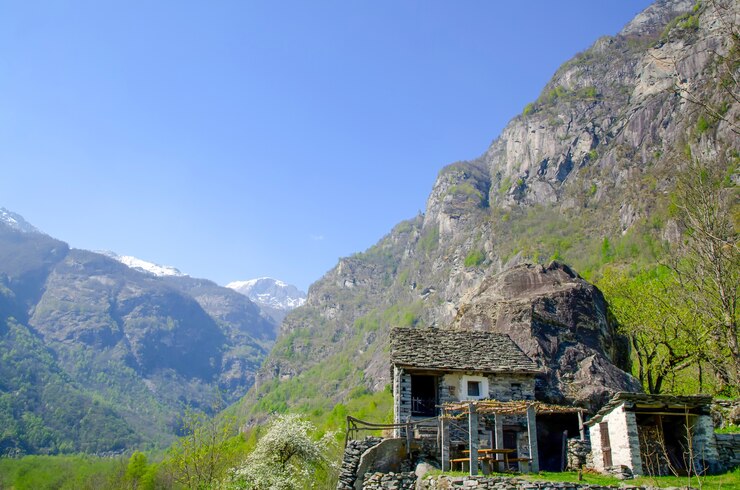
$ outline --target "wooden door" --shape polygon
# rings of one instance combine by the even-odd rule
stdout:
[[[599,424],[599,425],[604,467],[607,468],[613,466],[612,459],[612,455],[609,435],[608,422],[603,422]]]

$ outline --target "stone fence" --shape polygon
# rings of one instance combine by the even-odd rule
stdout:
[[[444,490],[460,488],[483,490],[613,490],[618,489],[647,490],[647,487],[628,487],[602,486],[594,484],[559,482],[529,481],[517,478],[505,477],[488,477],[480,476],[476,477],[470,476],[460,477],[441,476],[425,479],[419,481],[416,490]],[[384,488],[401,488],[399,487],[374,487],[375,489]]]
[[[401,473],[376,473],[366,474],[363,484],[363,490],[383,490],[387,489],[400,490],[416,490],[417,475],[413,472],[403,472]]]
[[[379,444],[383,439],[379,437],[366,437],[365,439],[349,441],[345,450],[341,469],[337,486],[337,490],[354,490],[357,470],[360,463],[361,456],[366,450]]]
[[[736,467],[740,466],[740,433],[729,433],[727,434],[715,434],[716,442],[720,460],[725,469],[729,471]]]

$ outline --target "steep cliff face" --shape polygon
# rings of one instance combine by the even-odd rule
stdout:
[[[740,20],[737,2],[696,7],[688,0],[661,0],[636,17],[616,37],[604,37],[560,68],[538,98],[510,122],[479,159],[454,163],[440,171],[422,216],[400,224],[370,250],[345,259],[310,288],[307,303],[286,318],[279,341],[260,372],[257,388],[243,401],[244,409],[256,416],[277,399],[288,406],[346,399],[357,385],[377,390],[388,384],[387,330],[393,326],[476,327],[506,331],[548,370],[548,378],[541,388],[541,396],[593,405],[616,389],[638,389],[633,380],[614,366],[624,366],[624,352],[615,352],[614,332],[605,319],[603,299],[596,290],[563,268],[545,269],[532,276],[532,292],[507,283],[514,275],[495,276],[523,262],[559,258],[589,271],[615,253],[612,242],[624,239],[622,254],[636,261],[654,260],[662,248],[661,240],[677,235],[665,210],[677,173],[681,172],[690,156],[729,162],[738,155],[737,134],[738,103],[728,91],[727,54],[739,48],[727,26]],[[318,397],[300,391],[300,386],[322,386]],[[344,381],[332,378],[339,363]],[[548,293],[538,297],[537,288],[545,285]],[[323,374],[326,388],[313,379]]]

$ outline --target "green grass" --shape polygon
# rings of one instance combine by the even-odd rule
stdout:
[[[723,434],[740,433],[740,425],[739,425],[730,424],[725,427],[720,428],[715,430],[716,433]]]
[[[0,488],[12,488],[16,490],[22,490],[107,488],[111,487],[117,476],[124,471],[126,458],[104,458],[79,455],[75,456],[28,456],[18,459],[0,458]]]

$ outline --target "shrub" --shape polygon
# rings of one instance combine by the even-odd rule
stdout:
[[[483,263],[485,259],[485,253],[479,250],[474,250],[469,253],[466,257],[464,261],[465,267],[476,267]]]

